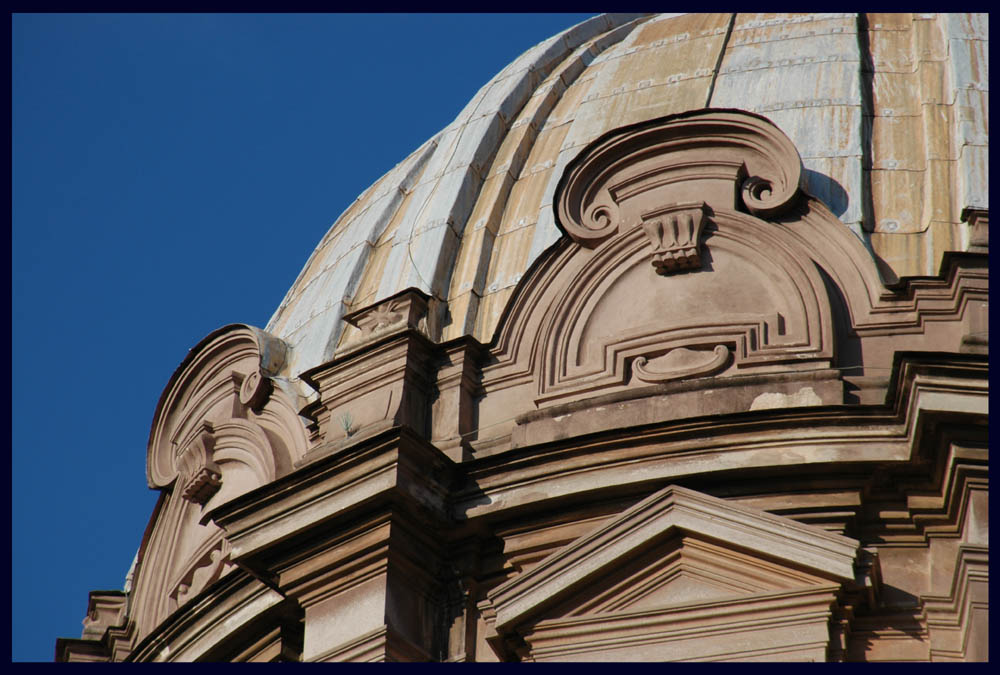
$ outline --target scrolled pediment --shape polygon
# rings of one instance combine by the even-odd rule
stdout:
[[[812,203],[801,188],[802,164],[795,146],[774,124],[760,116],[742,111],[707,109],[615,130],[582,149],[567,167],[555,193],[556,221],[571,239],[555,250],[550,261],[522,284],[524,298],[512,301],[511,322],[498,333],[497,345],[531,349],[529,355],[513,357],[528,365],[536,386],[534,404],[541,407],[696,377],[727,378],[748,373],[829,368],[836,354],[830,297],[810,245],[795,230]],[[840,403],[841,394],[831,388],[823,403]]]
[[[273,480],[281,466],[289,466],[305,451],[306,443],[304,429],[291,402],[272,383],[284,363],[286,347],[282,341],[250,326],[237,325],[226,327],[210,335],[191,351],[169,382],[158,405],[151,431],[147,455],[147,474],[150,488],[166,488],[180,478],[182,498],[204,505],[226,484],[227,464],[241,463],[247,465],[236,473],[254,476],[258,484]]]
[[[664,219],[657,213],[679,204],[746,211],[763,219],[777,215],[794,203],[803,181],[801,158],[792,142],[768,120],[748,112],[710,109],[668,117],[613,131],[590,145],[569,165],[557,189],[556,204],[558,220],[568,235],[582,246],[593,247],[615,234],[641,226],[654,230],[674,229],[691,221],[694,211]]]
[[[286,474],[308,449],[305,426],[281,376],[288,349],[282,341],[252,326],[239,324],[223,327],[207,336],[188,353],[167,384],[156,409],[147,450],[147,476],[150,487],[164,492],[139,572],[134,593],[141,611],[135,618],[140,635],[144,635],[169,614],[195,598],[199,593],[234,569],[223,531],[206,518],[215,507]]]

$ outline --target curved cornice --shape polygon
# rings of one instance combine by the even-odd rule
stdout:
[[[213,331],[192,348],[172,375],[159,399],[151,427],[147,451],[147,482],[152,489],[168,487],[175,480],[178,470],[176,453],[179,449],[171,446],[182,440],[176,437],[177,416],[184,412],[188,417],[197,409],[202,414],[227,395],[225,379],[235,366],[245,361],[256,366],[242,376],[257,374],[254,378],[257,382],[277,375],[286,361],[287,347],[283,341],[255,327],[244,324],[230,324]],[[247,397],[253,397],[256,392],[247,392],[244,403],[256,403]],[[243,376],[236,386],[238,394],[243,384]],[[193,428],[187,430],[187,436],[195,433]]]
[[[711,208],[731,209],[743,207],[761,218],[773,217],[790,206],[799,193],[803,180],[801,159],[792,141],[767,118],[740,110],[705,109],[657,119],[611,131],[584,148],[568,166],[557,187],[554,202],[558,223],[577,243],[592,247],[613,235],[640,225],[659,209],[675,204],[706,202]]]

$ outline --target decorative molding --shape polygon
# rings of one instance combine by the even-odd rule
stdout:
[[[965,543],[958,547],[954,575],[947,595],[925,594],[921,595],[930,641],[930,660],[981,661],[988,660],[988,649],[984,638],[988,636],[989,580],[989,553],[987,544],[977,545]],[[978,632],[978,639],[970,640],[970,632]]]
[[[988,253],[988,248],[989,229],[988,224],[988,209],[977,208],[973,207],[967,207],[963,209],[960,217],[962,222],[967,222],[970,232],[968,251]]]
[[[762,116],[742,111],[705,109],[614,130],[589,145],[570,163],[556,190],[555,205],[557,220],[571,238],[583,246],[594,247],[613,235],[640,225],[645,213],[674,205],[703,201],[709,208],[744,209],[761,218],[775,217],[793,205],[803,181],[801,161],[794,145],[780,130]]]
[[[189,594],[184,602],[173,611],[170,619],[160,622],[140,638],[126,660],[136,662],[192,662],[200,660],[213,661],[213,654],[237,651],[237,647],[248,637],[256,637],[262,617],[266,623],[288,605],[278,592],[241,570],[234,569],[229,573],[211,582],[212,593]]]
[[[406,330],[413,330],[430,337],[434,332],[432,324],[433,314],[430,310],[432,298],[418,288],[408,288],[383,300],[343,315],[343,320],[356,329],[346,333],[335,354],[337,358],[354,351],[379,339]]]
[[[585,500],[604,491],[635,489],[651,481],[678,482],[692,475],[709,475],[752,470],[778,476],[792,470],[800,475],[821,476],[825,467],[858,462],[906,466],[939,420],[962,421],[969,434],[985,437],[989,398],[988,365],[982,357],[898,355],[885,406],[858,408],[798,408],[747,413],[753,397],[741,398],[702,381],[666,383],[662,392],[647,393],[642,397],[610,396],[524,413],[508,442],[519,450],[508,459],[495,458],[470,470],[475,489],[455,495],[454,508],[467,518],[494,517],[512,507],[543,509],[562,501]],[[736,402],[721,415],[711,400],[723,394]],[[903,530],[910,541],[925,541],[919,531]],[[768,389],[780,387],[780,380],[760,376]],[[525,456],[524,447],[543,446],[546,452]],[[896,537],[895,529],[878,531],[878,537]]]
[[[542,620],[522,628],[525,647],[518,650],[522,661],[636,661],[825,661],[830,644],[829,623],[838,588],[834,585],[820,585],[789,590],[720,599],[688,605],[668,606],[637,612],[624,612]],[[510,641],[518,644],[520,635]]]
[[[488,592],[492,643],[508,643],[498,651],[519,654],[523,660],[560,659],[583,653],[619,660],[629,658],[627,650],[642,643],[645,654],[674,659],[697,655],[731,659],[750,658],[762,649],[770,653],[794,653],[796,658],[825,658],[829,637],[830,608],[841,589],[854,585],[859,542],[787,519],[672,485],[656,493],[591,532],[556,551],[532,568]],[[741,645],[706,650],[706,641],[716,640],[715,633],[731,630],[736,621],[749,639]],[[802,641],[801,630],[811,637]],[[787,630],[799,624],[800,632]]]
[[[625,560],[676,530],[703,536],[715,541],[730,542],[741,550],[790,563],[797,568],[803,568],[826,579],[847,582],[854,580],[854,562],[860,542],[824,530],[750,508],[734,505],[722,500],[676,486],[670,486],[650,496],[591,534],[577,540],[554,553],[529,571],[493,589],[487,595],[496,612],[496,629],[500,631],[519,625],[551,603],[574,593],[578,593],[600,574],[621,566]]]
[[[632,363],[633,373],[636,378],[647,383],[661,383],[685,377],[708,374],[722,368],[729,360],[731,353],[730,349],[724,345],[717,345],[711,352],[697,351],[685,348],[672,349],[666,355],[649,360],[644,356],[637,357]]]

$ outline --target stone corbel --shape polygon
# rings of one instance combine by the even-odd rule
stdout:
[[[703,203],[680,204],[643,214],[641,225],[653,249],[652,264],[658,274],[665,275],[678,271],[701,268],[701,257],[700,236],[707,217],[707,206]]]
[[[178,455],[177,462],[178,473],[182,478],[183,484],[181,495],[186,500],[203,505],[221,488],[221,471],[213,459],[214,437],[214,430],[210,422],[204,421],[198,428],[196,435],[187,442]]]
[[[656,246],[666,247],[670,228],[699,220],[689,209],[700,204],[702,209],[724,209],[746,211],[761,218],[772,218],[790,207],[798,197],[803,179],[801,161],[795,146],[780,130],[763,117],[742,111],[709,109],[668,117],[613,131],[586,147],[568,167],[557,189],[554,205],[558,223],[574,241],[591,249],[613,236],[642,225],[654,246],[657,269],[668,271],[693,267],[697,257],[697,239],[668,253]],[[669,210],[668,218],[650,215]]]

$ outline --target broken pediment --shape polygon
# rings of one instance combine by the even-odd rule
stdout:
[[[499,652],[528,660],[631,660],[639,657],[635,649],[641,645],[643,659],[681,660],[695,656],[727,660],[758,658],[808,660],[825,658],[832,606],[843,586],[854,583],[859,542],[821,529],[672,485],[658,492],[586,535],[553,553],[535,567],[487,593],[493,645]]]

